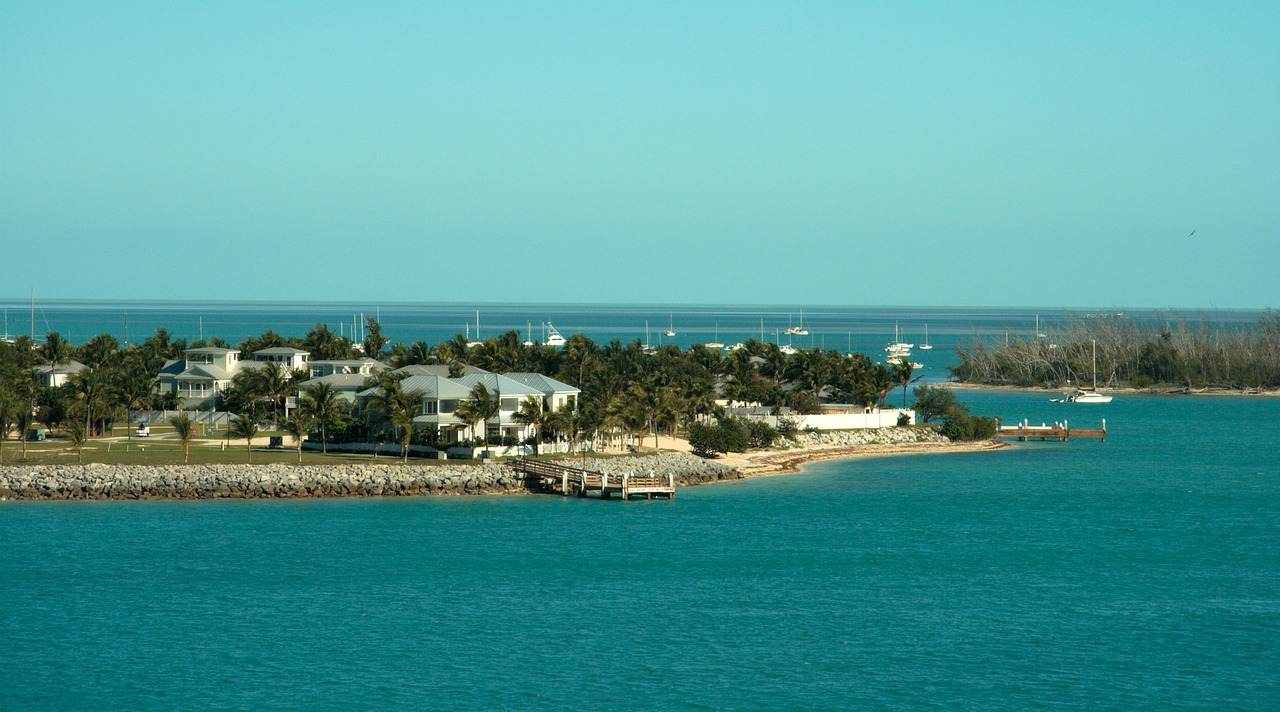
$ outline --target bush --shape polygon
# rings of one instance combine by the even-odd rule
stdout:
[[[747,436],[749,448],[768,448],[772,446],[780,436],[778,430],[762,421],[751,421],[747,423]]]
[[[897,423],[896,423],[898,427],[905,427],[911,425],[911,417],[906,413],[900,413],[897,419]]]
[[[989,439],[995,436],[997,429],[997,424],[994,418],[987,416],[973,416],[959,409],[954,409],[948,413],[941,429],[941,433],[953,441],[969,441]]]
[[[733,419],[728,419],[715,426],[695,424],[689,429],[689,443],[695,454],[704,457],[712,457],[725,452],[744,452],[749,444],[748,427]]]

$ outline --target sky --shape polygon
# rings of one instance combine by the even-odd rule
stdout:
[[[1280,3],[1272,2],[696,2],[74,2],[0,1],[0,296],[81,299],[197,299],[458,302],[1280,308]]]

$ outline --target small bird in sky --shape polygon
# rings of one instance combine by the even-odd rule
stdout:
[[[1194,235],[1196,231],[1196,229],[1193,229],[1187,236],[1188,238]]]

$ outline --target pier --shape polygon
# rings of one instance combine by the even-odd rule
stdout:
[[[1106,420],[1102,419],[1101,428],[1091,429],[1085,429],[1071,428],[1068,422],[1064,420],[1060,423],[1031,425],[1025,420],[1013,426],[1000,425],[998,434],[999,438],[1015,438],[1020,441],[1026,441],[1030,439],[1048,440],[1053,439],[1065,441],[1071,438],[1096,438],[1105,444],[1107,431]]]
[[[601,499],[611,499],[616,496],[624,500],[639,496],[649,500],[655,497],[675,498],[675,484],[673,474],[663,477],[638,475],[633,472],[621,475],[603,473],[546,461],[518,459],[509,463],[514,470],[524,476],[526,482],[541,491],[568,496],[588,497],[595,496]]]

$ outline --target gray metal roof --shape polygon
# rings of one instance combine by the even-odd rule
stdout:
[[[450,366],[446,364],[413,364],[393,370],[393,373],[406,373],[412,375],[434,375],[444,377],[449,377],[450,370]],[[465,364],[459,364],[461,367],[461,372],[463,376],[479,374],[487,374],[491,372],[473,366]]]
[[[404,392],[421,391],[423,397],[441,400],[460,400],[468,398],[470,394],[470,389],[462,386],[452,379],[433,375],[420,375],[408,377],[400,381],[400,390]],[[374,387],[361,391],[357,395],[361,397],[369,397],[377,394],[378,388]]]
[[[488,391],[493,395],[497,389],[503,397],[534,395],[544,395],[543,391],[498,374],[484,373],[467,375],[454,380],[465,388],[469,394],[477,383],[483,383]]]
[[[513,372],[504,374],[504,377],[510,379],[539,390],[545,395],[550,395],[554,393],[562,393],[577,394],[582,392],[577,388],[541,374],[530,372]]]
[[[183,351],[184,354],[204,354],[221,355],[237,351],[238,349],[225,348],[221,347],[201,347],[197,348],[191,348]]]
[[[362,389],[368,376],[360,374],[332,374],[325,376],[312,378],[300,384],[303,389],[313,384],[324,383],[328,384],[336,390],[355,390]]]
[[[259,350],[252,352],[255,356],[260,354],[273,355],[284,355],[307,354],[311,352],[290,347],[273,347]]]

